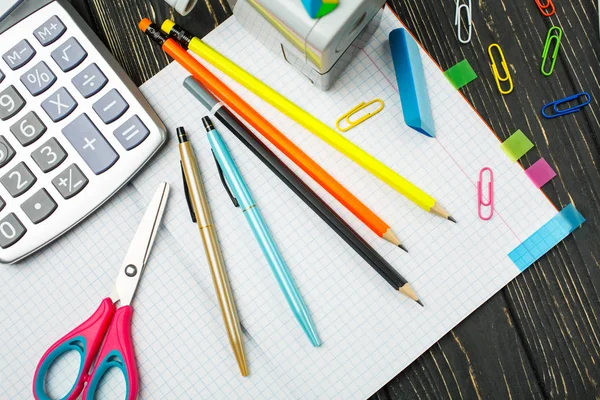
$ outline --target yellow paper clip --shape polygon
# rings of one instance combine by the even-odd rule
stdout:
[[[367,103],[362,102],[345,114],[338,118],[336,122],[336,126],[340,131],[345,132],[353,128],[368,119],[382,111],[385,105],[382,99],[377,98]],[[376,103],[379,104],[376,109],[365,114],[357,119],[353,121],[350,118],[357,113],[362,110]],[[342,127],[339,123],[345,121],[347,126]]]
[[[492,65],[491,63],[492,72],[494,76],[499,92],[504,95],[511,93],[513,90],[513,83],[509,69],[505,59],[504,54],[501,48],[498,44],[494,43],[488,47],[488,52]],[[497,48],[501,59],[500,65],[501,64],[505,75],[504,77],[500,76],[494,56],[492,52],[492,48]],[[509,87],[505,91],[502,87],[502,83],[507,82],[509,83]]]

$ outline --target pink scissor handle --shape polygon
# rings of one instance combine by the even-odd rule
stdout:
[[[50,399],[45,390],[45,379],[49,369],[58,358],[69,351],[76,351],[80,354],[81,360],[78,375],[71,389],[61,400],[70,400],[75,399],[79,396],[88,377],[87,372],[89,371],[91,364],[94,360],[115,311],[115,306],[110,298],[105,298],[92,316],[64,336],[52,345],[44,354],[40,360],[36,369],[33,382],[33,392],[35,400],[45,400]]]
[[[103,376],[110,368],[119,368],[125,377],[126,385],[126,400],[133,400],[137,398],[138,392],[138,374],[132,340],[131,333],[131,323],[133,310],[131,306],[124,306],[117,309],[107,332],[105,341],[101,349],[94,367],[90,375],[90,380],[83,393],[83,399],[93,399]]]

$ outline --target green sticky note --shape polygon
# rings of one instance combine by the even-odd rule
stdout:
[[[527,138],[523,132],[519,129],[514,133],[499,146],[507,156],[514,162],[518,160],[530,150],[534,147],[534,144]]]
[[[444,72],[444,74],[454,87],[455,89],[459,89],[476,79],[477,75],[469,63],[465,58],[464,60],[455,65]]]

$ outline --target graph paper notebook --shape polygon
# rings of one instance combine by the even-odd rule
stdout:
[[[109,292],[113,278],[141,216],[157,184],[166,179],[173,188],[162,226],[134,302],[133,335],[140,372],[141,398],[177,399],[184,398],[366,398],[385,384],[540,255],[538,240],[525,240],[538,234],[555,235],[569,233],[568,217],[551,224],[558,212],[529,180],[521,167],[502,152],[499,141],[424,52],[423,59],[436,129],[435,140],[416,134],[403,121],[386,34],[402,24],[387,9],[378,32],[331,91],[321,92],[310,85],[243,31],[238,22],[232,17],[206,37],[207,42],[332,126],[337,117],[362,101],[379,97],[387,103],[384,111],[346,134],[349,138],[440,200],[458,221],[455,225],[425,212],[227,78],[222,78],[391,225],[411,251],[407,254],[383,242],[298,169],[291,167],[412,283],[427,307],[423,308],[396,292],[321,220],[224,128],[217,125],[250,187],[312,313],[324,346],[313,348],[294,319],[241,212],[233,207],[220,181],[200,119],[208,112],[181,86],[187,72],[173,63],[141,88],[172,133],[179,125],[184,125],[198,155],[245,334],[251,377],[241,378],[225,334],[211,279],[195,224],[191,222],[183,194],[178,154],[174,139],[134,181],[91,218],[45,250],[17,266],[0,268],[0,322],[0,398],[28,398],[35,366],[46,348],[66,331],[84,320]],[[477,218],[476,183],[481,167],[492,167],[495,178],[495,216],[487,223]],[[102,389],[109,399],[124,383],[116,372]],[[67,368],[61,364],[54,370],[53,386],[68,386]]]

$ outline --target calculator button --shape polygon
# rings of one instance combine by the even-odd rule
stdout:
[[[14,156],[15,155],[15,151],[12,147],[4,137],[5,136],[0,136],[0,167],[2,167],[8,163]]]
[[[108,81],[106,77],[97,66],[96,64],[92,64],[83,70],[72,79],[73,84],[84,98],[89,98],[97,93],[105,86]]]
[[[16,70],[24,65],[33,58],[36,52],[27,40],[23,39],[16,45],[3,55],[2,57],[4,60],[12,70]]]
[[[72,164],[65,170],[58,175],[52,181],[53,184],[65,200],[68,199],[79,193],[87,184],[88,180],[83,173],[77,166],[76,164]]]
[[[116,89],[112,89],[93,105],[94,110],[102,120],[104,123],[108,124],[114,121],[124,114],[129,107],[129,106]]]
[[[114,135],[126,150],[130,150],[138,145],[146,139],[150,132],[137,115],[135,115],[114,131]]]
[[[71,37],[61,45],[51,52],[51,56],[61,69],[62,71],[66,72],[71,70],[78,66],[86,57],[87,53],[75,38]]]
[[[30,111],[14,124],[10,128],[10,130],[22,146],[26,146],[36,141],[47,129],[34,111]]]
[[[26,229],[14,213],[10,213],[4,218],[0,222],[0,247],[5,249],[11,246],[17,242],[26,233]]]
[[[36,96],[42,93],[52,86],[57,79],[45,62],[41,61],[19,78],[21,81],[32,95]]]
[[[66,30],[65,26],[57,16],[53,16],[44,23],[44,24],[37,28],[33,33],[42,46],[46,46],[54,42],[59,39]]]
[[[23,162],[20,162],[7,173],[0,178],[0,181],[12,197],[17,197],[25,192],[36,182],[36,178],[29,169]]]
[[[66,117],[77,107],[77,103],[67,90],[63,87],[62,87],[41,103],[41,105],[53,122],[58,122]],[[1,97],[0,102],[1,104]]]
[[[4,80],[5,76],[3,72],[0,70],[0,83]]]
[[[6,202],[0,197],[0,211],[6,206]]]
[[[77,151],[94,173],[98,175],[104,172],[112,166],[120,158],[113,148],[92,122],[86,114],[82,114],[62,129],[62,132],[71,144]]]
[[[4,121],[11,118],[16,114],[23,108],[26,103],[25,101],[14,87],[12,85],[4,89],[0,94],[0,119]]]
[[[30,220],[35,224],[37,224],[50,216],[56,209],[57,205],[45,189],[41,189],[32,196],[21,205],[21,208]]]
[[[66,158],[67,154],[60,144],[55,138],[51,138],[31,154],[31,156],[43,172],[46,173],[52,170],[61,164]]]

